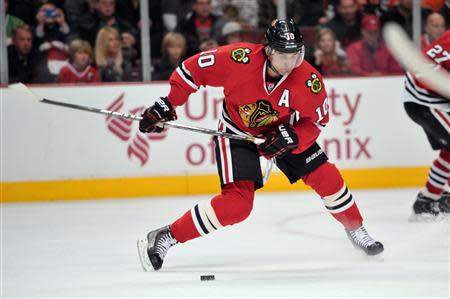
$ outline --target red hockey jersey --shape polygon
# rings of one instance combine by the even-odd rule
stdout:
[[[202,86],[208,86],[223,87],[225,97],[221,121],[220,130],[228,129],[233,133],[257,136],[269,131],[273,131],[279,124],[288,123],[294,127],[299,139],[299,147],[292,152],[297,153],[304,151],[314,143],[319,135],[321,130],[329,122],[327,96],[321,74],[305,60],[288,75],[282,77],[274,87],[269,90],[266,83],[266,69],[268,65],[267,58],[264,52],[264,46],[247,43],[237,43],[200,53],[185,60],[173,73],[170,79],[171,89],[168,97],[170,102],[175,106],[182,105],[186,102],[190,94],[197,91]]]
[[[450,111],[450,103],[449,99],[442,96],[433,91],[433,90],[410,73],[406,74],[405,88],[402,97],[405,102],[413,102],[445,111]],[[431,60],[441,68],[450,72],[450,30],[447,30],[441,37],[422,50],[424,56]]]
[[[88,66],[81,72],[79,72],[70,64],[65,65],[60,71],[58,78],[58,83],[84,83],[101,82],[100,77],[96,69],[92,66]]]
[[[428,58],[445,70],[450,71],[450,30],[447,30],[442,36],[433,42],[422,50],[424,56]]]

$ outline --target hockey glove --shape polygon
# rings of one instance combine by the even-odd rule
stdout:
[[[172,106],[167,97],[160,97],[155,103],[155,104],[145,110],[139,123],[139,130],[143,133],[149,133],[153,132],[158,133],[162,132],[164,128],[162,124],[157,124],[164,122],[178,119],[176,113]]]
[[[274,132],[272,132],[266,136],[266,141],[258,146],[258,149],[261,155],[267,158],[277,157],[281,157],[285,155],[294,149],[298,146],[298,138],[293,129],[288,125],[280,124]]]

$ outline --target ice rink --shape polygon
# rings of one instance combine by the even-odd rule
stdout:
[[[169,252],[162,270],[158,272],[143,272],[139,263],[136,248],[136,240],[151,230],[170,223],[198,202],[208,200],[210,196],[159,199],[151,198],[108,200],[5,204],[1,206],[1,294],[3,298],[20,297],[283,297],[377,297],[426,298],[449,297],[449,219],[444,217],[433,223],[416,223],[408,221],[417,189],[366,191],[352,190],[365,219],[365,225],[371,235],[385,244],[385,251],[382,258],[370,258],[355,250],[346,236],[342,227],[325,210],[320,200],[312,193],[257,193],[253,213],[245,222],[193,241],[173,247]],[[199,281],[202,274],[215,274],[216,281]]]

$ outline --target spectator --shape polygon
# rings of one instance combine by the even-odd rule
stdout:
[[[116,16],[116,4],[115,0],[83,0],[89,2],[79,3],[80,0],[74,0],[76,1],[73,5],[66,4],[66,7],[70,7],[71,10],[85,8],[90,8],[85,13],[86,15],[82,17],[83,24],[78,27],[79,32],[77,36],[82,39],[89,41],[93,46],[95,43],[97,35],[100,29],[104,27],[113,27],[120,33],[121,37],[123,33],[129,33],[132,38],[132,46],[136,45],[138,35],[138,31],[132,25]],[[74,5],[78,2],[77,6]],[[77,20],[73,21],[77,23]]]
[[[424,48],[429,46],[433,41],[437,39],[445,32],[446,28],[445,20],[443,16],[440,14],[436,12],[432,13],[427,17],[424,29],[425,33],[422,35],[421,42],[421,48],[424,49]]]
[[[160,62],[155,65],[155,69],[151,79],[156,80],[168,80],[173,71],[175,70],[183,58],[187,48],[186,45],[186,41],[183,35],[179,33],[173,32],[168,32],[164,37],[162,41],[162,58]]]
[[[314,27],[318,25],[324,25],[328,20],[327,16],[326,16],[324,7],[330,1],[318,0],[302,0],[304,6],[307,10],[307,13],[304,14],[302,18],[298,24],[301,26],[305,26]]]
[[[66,43],[66,39],[70,31],[69,27],[65,20],[65,16],[63,11],[52,3],[49,2],[42,5],[39,9],[36,16],[37,24],[35,31],[35,46],[47,60],[49,70],[55,79],[55,81],[60,70],[66,63],[68,47]]]
[[[278,0],[258,0],[258,28],[269,28],[273,20],[277,18],[277,5]],[[301,21],[305,13],[305,8],[302,1],[296,0],[286,0],[286,9],[287,17],[293,19],[297,24],[301,24]]]
[[[195,0],[165,0],[161,2],[161,12],[163,24],[166,31],[174,31],[179,23],[192,11],[193,4],[195,3]]]
[[[450,0],[446,0],[443,6],[439,11],[442,16],[443,16],[446,21],[446,30],[450,29]]]
[[[7,45],[9,45],[13,42],[12,41],[13,30],[24,23],[21,19],[8,13],[8,0],[5,1],[6,22],[6,29]]]
[[[243,40],[242,35],[242,28],[240,24],[236,22],[230,21],[232,22],[228,22],[223,26],[222,31],[221,44],[224,45],[235,43],[244,41]]]
[[[95,59],[97,68],[100,73],[101,81],[106,82],[129,81],[135,80],[132,71],[132,66],[130,62],[124,59],[122,51],[120,36],[118,31],[111,27],[103,27],[98,33],[95,45]]]
[[[362,21],[362,26],[361,30],[362,34],[362,40],[355,42],[348,46],[347,53],[351,73],[358,76],[368,76],[392,74],[399,74],[403,72],[402,68],[400,66],[391,55],[381,38],[380,31],[380,18],[374,15],[365,15]]]
[[[224,22],[223,18],[217,16],[211,13],[211,0],[196,0],[191,13],[188,17],[177,26],[176,31],[182,33],[186,39],[188,47],[187,56],[191,56],[198,53],[201,40],[202,41],[212,39],[216,41],[220,38],[221,28]]]
[[[227,4],[223,6],[223,10],[221,14],[219,15],[224,17],[225,21],[229,21],[240,22],[240,13],[237,7],[231,4]]]
[[[202,52],[210,50],[219,46],[218,42],[214,39],[206,39],[202,41],[199,46],[199,51]]]
[[[91,66],[91,64],[93,61],[93,53],[92,48],[87,41],[79,40],[75,40],[70,43],[69,50],[69,60],[67,65],[62,68],[59,74],[57,82],[60,83],[83,83],[100,82],[100,78],[95,67]]]
[[[96,21],[95,14],[95,6],[96,0],[71,0],[69,1],[65,1],[64,5],[64,9],[66,14],[67,21],[71,29],[71,32],[67,42],[69,42],[74,39],[80,38],[88,39],[91,42],[91,47],[93,44],[88,38],[93,34],[91,32],[95,26]]]
[[[224,14],[225,16],[230,14],[234,10],[236,10],[237,14],[233,20],[239,22],[242,27],[247,30],[253,30],[257,28],[258,24],[258,0],[218,0],[212,1],[213,7],[213,13],[220,15]],[[233,19],[228,18],[229,22]]]
[[[332,30],[328,28],[322,28],[317,32],[316,37],[313,65],[315,67],[319,70],[319,72],[326,76],[330,76],[343,75],[348,74],[348,64],[346,59],[346,55],[345,51],[341,48],[339,43],[336,39],[334,34]]]
[[[351,43],[361,39],[361,21],[362,15],[358,8],[355,0],[340,0],[337,9],[337,13],[332,20],[325,25],[333,31],[344,49]]]
[[[13,83],[20,82],[24,83],[45,82],[48,78],[46,68],[42,58],[39,53],[33,49],[32,38],[32,30],[28,25],[22,24],[13,30],[12,43],[7,49],[9,77],[9,83]]]
[[[383,24],[387,22],[394,22],[399,24],[407,33],[411,38],[412,36],[412,0],[400,0],[397,6],[392,7],[385,13],[381,16],[381,20]],[[431,12],[431,10],[426,8],[422,7],[421,12],[422,24],[424,24],[425,19]]]
[[[151,54],[152,58],[161,58],[161,41],[165,30],[163,25],[161,9],[162,1],[158,0],[159,1],[148,1],[149,10],[150,28],[151,50]],[[132,26],[136,29],[141,29],[140,14],[140,0],[116,0],[116,17],[120,20],[124,21]],[[137,50],[139,54],[141,49],[140,42],[139,31],[136,31],[136,41],[131,46]],[[124,39],[123,32],[122,35],[122,39]]]
[[[127,22],[127,23],[131,25],[135,28],[139,28],[140,14],[140,9],[139,0],[115,0],[115,7],[116,5],[115,11],[115,15],[120,19]],[[161,1],[159,1],[148,1],[150,2],[157,3]]]

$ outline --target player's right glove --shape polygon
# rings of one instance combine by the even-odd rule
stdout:
[[[282,124],[277,127],[277,129],[266,136],[266,141],[258,146],[258,149],[261,155],[267,158],[277,157],[281,157],[285,155],[290,152],[298,146],[298,138],[296,134],[293,129],[287,124]]]
[[[153,132],[158,133],[162,132],[164,128],[162,124],[158,125],[156,124],[163,122],[175,120],[177,119],[177,115],[173,107],[169,101],[167,97],[160,97],[155,103],[155,104],[146,109],[142,115],[142,118],[139,123],[139,130],[144,133],[149,133]]]

